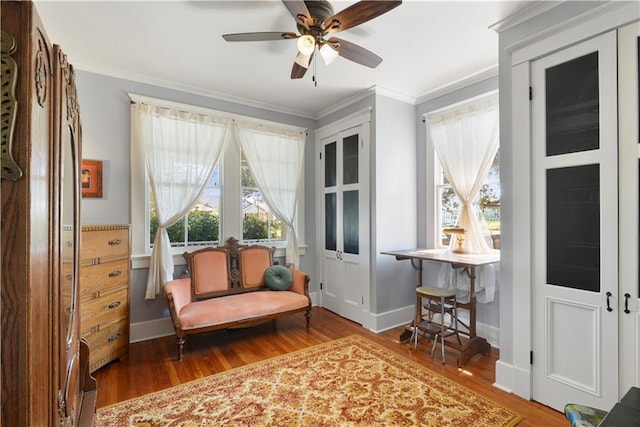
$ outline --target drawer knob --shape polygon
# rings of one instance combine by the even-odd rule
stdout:
[[[108,243],[109,246],[116,246],[121,244],[121,240],[119,239],[112,239],[114,240],[110,240]]]
[[[109,277],[112,278],[120,276],[122,272],[120,270],[116,270],[109,273]]]
[[[121,305],[121,301],[116,301],[108,305],[108,308],[109,310],[114,309],[120,306]]]
[[[121,333],[119,332],[113,335],[108,338],[108,342],[111,343],[117,340],[121,335]]]

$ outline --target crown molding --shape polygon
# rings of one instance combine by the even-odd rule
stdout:
[[[164,88],[206,97],[247,106],[314,120],[316,119],[316,115],[308,111],[304,111],[297,109],[291,109],[285,108],[280,105],[271,104],[210,90],[160,79],[140,74],[123,72],[116,70],[104,68],[95,68],[81,63],[77,64],[73,63],[75,69],[130,81],[157,86]]]
[[[418,97],[415,103],[420,104],[466,87],[497,76],[498,74],[498,66],[496,65],[456,81],[452,82],[428,92]]]
[[[501,20],[488,27],[497,33],[500,33],[516,26],[532,18],[558,6],[565,1],[535,1],[530,4]]]

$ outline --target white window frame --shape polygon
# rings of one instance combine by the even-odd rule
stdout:
[[[135,144],[131,144],[131,233],[132,269],[148,268],[151,246],[149,241],[150,187],[143,153],[136,148]],[[219,232],[220,244],[223,244],[230,235],[239,239],[242,235],[242,201],[240,145],[234,140],[225,145],[219,163],[221,195],[220,206],[220,228]],[[133,102],[142,102],[185,111],[223,116],[228,118],[274,125],[293,130],[304,132],[304,128],[230,113],[132,94],[128,95]],[[300,256],[305,254],[304,219],[305,194],[303,182],[298,201],[296,226]],[[182,255],[185,251],[191,252],[205,246],[172,247],[174,266],[187,264]],[[267,244],[276,247],[275,257],[285,257],[286,241],[285,240]]]

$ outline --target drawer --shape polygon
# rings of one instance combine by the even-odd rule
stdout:
[[[85,336],[97,332],[107,324],[117,319],[128,318],[129,314],[129,297],[127,288],[123,288],[115,292],[109,293],[88,302],[81,302],[81,327],[82,335]]]
[[[89,266],[84,266],[80,268],[80,301],[89,301],[98,298],[103,294],[109,293],[122,287],[128,288],[129,284],[129,269],[130,267],[128,258],[127,259]]]
[[[108,258],[128,257],[129,251],[129,231],[127,227],[123,229],[105,230],[86,231],[82,233],[81,256],[81,264],[86,266],[86,261],[97,258]]]
[[[84,336],[88,343],[90,351],[90,370],[93,371],[99,367],[102,366],[110,361],[120,357],[128,352],[129,338],[129,328],[128,317],[106,326],[98,332]]]

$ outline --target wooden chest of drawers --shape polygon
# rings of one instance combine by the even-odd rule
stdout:
[[[80,284],[79,289],[81,336],[87,340],[90,348],[90,371],[92,372],[113,360],[120,358],[128,352],[129,338],[129,300],[130,278],[130,249],[129,238],[130,234],[128,225],[87,225],[82,227],[82,235],[80,255]]]

